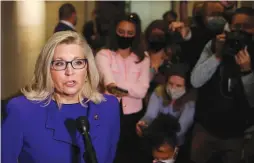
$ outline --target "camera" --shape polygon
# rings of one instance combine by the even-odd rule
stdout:
[[[228,32],[226,34],[226,40],[223,49],[222,54],[226,56],[235,56],[238,52],[246,47],[246,46],[251,45],[251,44],[253,40],[253,36],[250,34],[242,30],[238,29],[230,32]]]
[[[183,42],[184,42],[184,38],[183,40],[181,33],[179,32],[168,30],[166,34],[166,44],[169,45],[175,44],[179,44]]]

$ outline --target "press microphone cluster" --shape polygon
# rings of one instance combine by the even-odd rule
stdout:
[[[87,117],[84,116],[80,116],[80,117],[76,119],[77,128],[79,131],[83,136],[85,144],[85,148],[84,159],[86,162],[87,163],[98,163],[96,155],[96,153],[91,142],[91,139],[89,133],[89,126],[90,128],[89,122],[87,118]]]

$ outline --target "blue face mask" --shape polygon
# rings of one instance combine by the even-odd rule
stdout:
[[[223,32],[224,30],[224,28],[227,22],[225,18],[221,16],[210,16],[208,17],[207,18],[207,23],[206,25],[208,29],[217,34],[219,34]]]

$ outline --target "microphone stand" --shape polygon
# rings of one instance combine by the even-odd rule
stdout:
[[[91,140],[90,137],[89,133],[85,131],[85,132],[82,133],[83,137],[85,144],[84,142],[85,147],[85,151],[83,155],[83,157],[86,163],[98,163],[95,151],[92,144],[90,140]]]

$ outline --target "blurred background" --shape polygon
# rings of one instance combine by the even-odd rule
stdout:
[[[76,27],[77,32],[82,33],[83,27],[87,22],[93,20],[94,10],[101,15],[105,19],[104,23],[110,23],[118,14],[126,12],[135,12],[140,16],[142,24],[141,25],[143,31],[152,20],[161,19],[163,14],[164,13],[169,10],[173,10],[177,13],[178,17],[177,19],[190,24],[192,20],[191,16],[193,7],[196,2],[192,1],[113,1],[109,2],[105,1],[38,1],[29,0],[25,1],[1,1],[1,96],[2,100],[14,95],[17,91],[31,80],[36,59],[42,47],[46,41],[53,33],[55,27],[59,21],[58,16],[58,10],[61,5],[65,3],[71,3],[76,9],[78,19]],[[254,6],[252,1],[238,1],[238,7],[243,6]]]

